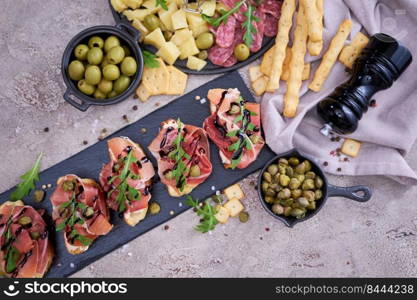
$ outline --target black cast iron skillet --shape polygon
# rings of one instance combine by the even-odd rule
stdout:
[[[293,227],[297,223],[305,221],[316,215],[325,203],[328,197],[342,197],[361,202],[369,201],[372,195],[372,191],[369,187],[360,185],[359,186],[343,187],[336,186],[329,184],[327,178],[322,170],[314,161],[306,155],[301,154],[298,150],[294,149],[278,155],[266,163],[261,172],[258,179],[258,193],[260,201],[265,209],[270,215],[279,220],[289,227]],[[261,187],[262,175],[266,170],[268,166],[275,162],[280,158],[288,158],[291,157],[297,157],[300,161],[309,160],[312,166],[312,171],[322,178],[324,183],[322,189],[323,195],[322,199],[316,201],[316,210],[308,211],[303,219],[297,219],[293,217],[286,217],[282,215],[277,215],[272,212],[272,205],[265,202],[263,197],[264,197]]]
[[[91,27],[84,30],[76,35],[68,44],[64,52],[62,59],[61,70],[64,81],[67,87],[67,89],[63,96],[66,101],[81,111],[85,111],[92,105],[104,106],[118,103],[124,100],[133,94],[141,79],[143,68],[143,58],[141,50],[137,42],[139,38],[140,34],[137,30],[130,26],[121,23],[114,26],[108,26],[104,25]],[[133,56],[137,63],[137,73],[132,77],[132,81],[129,87],[121,94],[115,97],[107,99],[96,99],[84,94],[78,90],[76,82],[70,79],[67,71],[69,63],[75,59],[74,52],[75,47],[79,44],[87,44],[90,37],[95,36],[96,35],[101,37],[104,39],[111,35],[117,36],[120,40],[121,44],[126,45],[131,50],[131,56]],[[74,100],[78,98],[78,102]]]

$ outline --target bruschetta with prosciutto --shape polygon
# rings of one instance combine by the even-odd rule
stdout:
[[[103,166],[100,176],[100,182],[104,190],[107,194],[107,203],[110,208],[118,212],[123,214],[125,222],[131,226],[135,226],[146,217],[149,202],[151,198],[150,190],[155,172],[152,164],[146,156],[141,147],[136,143],[125,137],[116,137],[108,141],[108,149],[110,162]]]
[[[44,276],[48,270],[52,262],[54,255],[53,249],[45,221],[42,216],[44,211],[38,211],[19,200],[14,202],[8,201],[0,206],[0,275],[15,278],[40,278]]]
[[[105,201],[105,194],[99,185],[93,179],[83,179],[75,175],[69,174],[58,179],[57,186],[50,199],[53,207],[52,217],[55,222],[56,230],[63,232],[64,241],[68,252],[75,255],[85,252],[98,237],[109,233],[113,226],[110,222],[109,210]]]
[[[260,107],[259,104],[245,101],[242,97],[238,89],[210,89],[207,97],[210,103],[210,108],[211,114],[204,122],[203,126],[209,137],[218,146],[221,159],[225,167],[233,169],[237,168],[242,169],[254,162],[265,144],[261,131]]]
[[[210,159],[210,152],[208,139],[206,133],[202,128],[190,125],[184,124],[179,120],[169,119],[161,123],[159,133],[149,146],[149,149],[158,162],[158,173],[161,180],[167,187],[169,194],[173,197],[179,197],[183,195],[188,194],[197,186],[206,180],[210,175],[212,171],[212,165]]]

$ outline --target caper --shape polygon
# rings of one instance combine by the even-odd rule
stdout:
[[[291,216],[296,217],[298,219],[303,218],[305,215],[305,210],[299,208],[295,208],[291,210]]]
[[[291,191],[287,188],[286,188],[282,190],[278,193],[278,198],[281,199],[287,199],[291,197]]]
[[[34,232],[30,232],[30,237],[31,235],[32,240],[36,240],[39,239],[40,235],[41,234],[37,231],[32,231]]]
[[[309,201],[314,201],[315,199],[315,192],[310,190],[303,191],[303,194],[302,194],[304,198],[305,198]]]
[[[286,166],[285,165],[281,165],[281,163],[278,167],[279,171],[279,173],[285,175],[286,173]]]
[[[197,165],[193,165],[190,170],[190,176],[193,177],[199,177],[201,174],[200,167]]]
[[[307,179],[303,182],[302,189],[305,190],[314,189],[315,187],[314,181],[311,179]]]
[[[311,170],[312,166],[310,161],[306,160],[304,161],[305,167],[306,172],[309,172]]]
[[[161,209],[159,204],[158,203],[153,201],[150,205],[149,207],[151,216],[152,215],[155,215],[159,213]]]
[[[91,207],[89,207],[85,210],[84,215],[84,216],[88,218],[89,217],[93,216],[94,214],[94,209]]]
[[[267,191],[269,187],[269,183],[265,181],[262,181],[261,188],[262,191],[265,192]]]
[[[284,213],[284,207],[279,204],[274,204],[272,207],[273,214],[274,212],[275,214],[280,215]]]
[[[288,166],[286,168],[286,175],[290,176],[291,178],[294,174],[294,169],[292,167]]]
[[[288,161],[288,163],[294,167],[298,165],[299,163],[299,159],[295,157],[291,157]]]
[[[289,185],[290,181],[290,177],[289,177],[286,175],[280,175],[279,181],[281,186],[285,187]]]
[[[293,190],[298,189],[300,187],[301,183],[297,178],[291,178],[289,185],[289,188]]]
[[[275,190],[280,186],[276,183],[273,183],[269,185],[269,188],[273,189],[274,190]]]
[[[323,196],[323,195],[322,191],[318,189],[318,190],[315,191],[315,200],[320,200]]]
[[[243,223],[246,223],[249,219],[249,214],[246,212],[240,212],[239,215],[239,221]]]
[[[205,50],[203,50],[199,52],[198,57],[199,59],[206,60],[208,57],[208,52]]]
[[[166,179],[170,180],[174,179],[175,176],[174,175],[173,171],[171,170],[169,171],[164,175]]]
[[[299,199],[297,198],[301,197],[302,193],[302,190],[300,189],[294,189],[296,190],[292,190],[291,193],[291,197],[295,199]]]
[[[308,179],[313,179],[317,176],[316,175],[314,172],[310,171],[305,174],[307,180]]]
[[[269,196],[265,196],[265,202],[266,202],[270,204],[274,202],[274,197]]]
[[[305,179],[305,175],[301,174],[296,174],[294,177],[298,179],[301,183],[303,183]]]
[[[276,191],[274,190],[269,188],[266,192],[265,195],[273,197],[276,195]]]
[[[285,207],[284,210],[284,216],[288,217],[289,216],[291,215],[292,208],[290,207]]]
[[[291,208],[302,208],[300,204],[297,202],[293,202],[293,205],[292,203]]]
[[[65,181],[62,185],[62,187],[65,192],[69,192],[74,190],[75,186],[74,182],[69,180]]]
[[[30,224],[32,221],[32,219],[28,216],[24,216],[20,218],[19,217],[18,223],[23,226]]]
[[[317,202],[313,201],[311,202],[310,202],[308,206],[306,208],[310,210],[315,210],[316,208],[316,203]]]
[[[286,208],[287,207],[291,206],[294,202],[294,199],[292,198],[290,198],[288,199],[284,201],[283,200],[283,204]]]
[[[287,159],[283,158],[280,158],[278,162],[279,164],[288,165],[288,163],[289,163]]]
[[[265,172],[263,173],[263,177],[267,182],[271,183],[272,181],[272,177],[270,173],[269,172]]]
[[[39,203],[43,201],[45,194],[46,193],[42,190],[35,190],[33,196],[35,202]]]
[[[249,135],[251,136],[249,137],[251,141],[253,144],[257,144],[263,141],[262,137],[261,136],[256,134],[251,134],[253,135]]]
[[[295,169],[295,172],[298,174],[304,174],[306,172],[306,168],[304,163],[300,163],[302,164],[297,165]]]
[[[236,114],[240,113],[241,109],[239,105],[235,104],[232,104],[228,112],[230,114]]]
[[[297,203],[302,207],[307,207],[309,205],[309,201],[305,198],[303,197],[301,197],[297,199]]]
[[[322,188],[323,184],[323,182],[322,178],[321,178],[317,176],[315,179],[315,187],[319,189]]]
[[[274,175],[278,173],[278,166],[275,164],[271,164],[273,165],[270,165],[267,169],[268,172],[272,175]]]

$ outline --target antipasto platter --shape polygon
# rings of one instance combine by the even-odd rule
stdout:
[[[260,2],[241,0],[219,0],[193,1],[177,0],[173,1],[159,0],[131,1],[128,6],[125,2],[118,0],[109,0],[110,7],[116,23],[130,24],[141,33],[140,42],[141,48],[146,52],[155,54],[165,60],[166,63],[174,65],[182,71],[191,74],[220,74],[238,69],[254,61],[263,55],[274,43],[282,2],[281,0],[269,0]]]
[[[43,216],[46,221],[46,226],[42,221],[36,222],[37,218],[36,213],[29,208],[24,211],[16,224],[22,225],[19,234],[30,232],[30,240],[42,241],[26,256],[24,262],[30,261],[32,255],[41,253],[40,249],[48,252],[42,268],[52,263],[45,277],[67,277],[105,255],[155,227],[173,218],[190,208],[186,203],[186,198],[179,196],[194,188],[191,194],[194,199],[203,200],[263,167],[275,154],[264,144],[261,134],[250,124],[252,135],[258,138],[243,139],[243,143],[251,143],[251,148],[247,145],[244,151],[253,151],[255,157],[244,157],[240,160],[232,159],[229,163],[234,164],[235,169],[225,168],[224,163],[225,159],[214,143],[209,142],[209,155],[203,151],[208,145],[208,139],[198,152],[200,154],[198,162],[194,161],[198,168],[191,167],[190,175],[199,178],[205,174],[207,178],[203,178],[193,185],[193,181],[187,181],[181,188],[178,183],[170,186],[176,174],[169,174],[171,169],[164,169],[164,145],[169,141],[157,138],[166,128],[160,126],[162,121],[171,120],[176,123],[179,117],[186,130],[204,125],[211,139],[215,128],[210,128],[210,114],[216,106],[205,99],[209,91],[215,89],[235,89],[219,94],[228,99],[233,99],[232,95],[240,91],[241,98],[247,101],[245,111],[252,111],[250,107],[254,107],[252,95],[237,72],[232,72],[208,83],[133,123],[77,154],[40,173],[37,188],[46,184],[50,187],[43,201],[39,203],[31,199],[25,199],[25,205],[29,205],[38,210],[45,210]],[[66,219],[66,226],[62,226],[63,212],[73,205],[81,205],[77,197],[85,198],[98,187],[91,181],[80,178],[90,178],[101,184],[105,192],[122,185],[104,171],[115,172],[117,164],[120,164],[121,154],[113,158],[111,152],[109,163],[108,143],[124,136],[139,144],[143,150],[141,162],[144,172],[130,180],[146,180],[145,186],[137,187],[144,198],[138,198],[136,204],[140,206],[150,191],[153,200],[160,204],[160,213],[153,215],[143,215],[139,207],[137,218],[121,213],[110,204],[110,211],[106,211],[101,202],[101,192],[95,194],[93,201],[97,204],[93,208],[74,206],[78,210],[83,212],[87,226],[75,227],[75,235],[71,232],[61,233],[68,229],[71,218]],[[145,163],[153,166],[156,173],[163,177],[161,182],[156,175],[153,179],[153,186],[145,178],[148,174],[144,167]],[[0,195],[0,203],[8,201],[14,188]],[[48,233],[33,237],[33,227],[47,229]],[[76,233],[86,227],[89,234],[83,241]],[[148,148],[157,141],[156,148],[151,146],[151,151],[161,156],[157,162]],[[100,226],[88,222],[88,215],[94,215],[96,221]],[[125,195],[135,198],[137,194],[130,190]],[[74,191],[74,196],[69,202],[66,197],[70,195],[68,191]],[[237,102],[233,102],[228,113],[233,112]],[[203,161],[204,157],[210,157],[209,166]],[[249,114],[255,118],[245,117],[249,120],[256,120],[255,112]],[[123,160],[130,160],[132,155],[124,155]],[[71,238],[79,239],[79,244],[75,243]],[[113,203],[119,203],[117,198],[112,198]],[[49,239],[49,248],[43,241]],[[84,247],[86,241],[89,246],[87,251]],[[76,174],[78,178],[71,175],[61,178],[68,174]],[[127,143],[128,139],[122,139],[121,143]],[[213,138],[218,146],[222,143]],[[207,174],[207,168],[211,169],[211,174]],[[24,274],[27,278],[34,274]],[[79,192],[75,198],[75,189]],[[106,169],[110,163],[111,169]],[[136,147],[132,144],[129,149]],[[170,139],[169,134],[164,137]]]

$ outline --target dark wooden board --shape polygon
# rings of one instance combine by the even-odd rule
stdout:
[[[145,151],[155,167],[156,161],[146,148],[158,133],[160,122],[170,118],[181,118],[182,122],[198,126],[202,126],[204,120],[209,114],[209,104],[195,100],[195,96],[205,97],[210,88],[238,88],[241,92],[243,97],[249,101],[254,101],[253,97],[240,76],[237,72],[233,72],[216,79],[183,96],[137,121],[116,132],[107,138],[91,146],[69,158],[42,172],[37,187],[50,183],[54,185],[48,191],[44,201],[38,204],[29,199],[24,202],[37,208],[45,208],[50,216],[52,209],[49,199],[58,178],[66,174],[75,174],[81,177],[97,179],[102,166],[108,161],[107,144],[106,140],[118,136],[126,136],[139,143]],[[63,241],[62,233],[54,234],[54,229],[50,230],[52,239],[56,252],[56,256],[47,277],[66,277],[90,264],[105,255],[155,227],[175,217],[190,208],[184,204],[186,197],[176,198],[171,198],[168,194],[164,185],[158,181],[154,185],[151,192],[153,200],[157,201],[161,206],[161,214],[149,216],[134,227],[127,226],[116,212],[111,212],[111,221],[115,226],[108,235],[98,238],[86,253],[74,256],[67,252]],[[217,149],[214,144],[210,143],[213,172],[209,178],[192,192],[192,196],[201,200],[206,199],[214,193],[212,187],[219,191],[240,180],[259,169],[275,155],[266,145],[257,160],[244,170],[226,170],[221,163]],[[6,201],[12,189],[0,194],[0,203]],[[146,134],[141,133],[141,128],[147,128]],[[190,230],[195,225],[190,219]],[[170,210],[176,213],[170,216]]]

